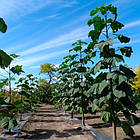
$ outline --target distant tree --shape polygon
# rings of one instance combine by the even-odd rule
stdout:
[[[52,96],[51,93],[52,95],[52,86],[55,75],[55,73],[57,70],[56,66],[48,63],[44,63],[46,64],[41,65],[40,70],[40,74],[46,74],[47,76],[47,80],[43,78],[43,79],[41,78],[39,82],[39,86],[38,91],[39,96],[43,99],[39,100],[42,102],[49,102],[50,104]]]
[[[139,64],[138,69],[135,73],[136,73],[136,75],[133,82],[135,84],[133,85],[132,85],[137,91],[138,94],[140,94],[140,66]]]
[[[47,63],[42,65],[41,64],[40,70],[40,74],[48,74],[46,75],[50,78],[49,79],[48,83],[51,84],[52,80],[55,75],[54,73],[55,73],[57,69],[54,65]]]

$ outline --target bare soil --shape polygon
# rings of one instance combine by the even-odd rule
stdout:
[[[93,115],[95,114],[85,114],[85,123],[100,131],[102,133],[110,137],[111,139],[112,137],[112,129],[111,125],[103,122],[100,118],[100,113],[96,113],[98,114]],[[121,127],[117,127],[117,132],[118,140],[140,140],[140,124],[136,125],[132,127],[134,129],[135,133],[135,134],[134,138],[129,138],[131,137],[126,136]],[[81,114],[77,114],[73,116],[77,118],[80,119],[81,119]],[[140,117],[140,113],[138,113],[136,114],[139,119]]]
[[[33,115],[29,121],[24,127],[20,135],[19,136],[18,140],[26,140],[30,139],[35,140],[57,140],[93,140],[93,137],[90,136],[90,132],[85,132],[81,129],[80,129],[81,127],[76,124],[73,124],[70,120],[70,119],[65,117],[59,110],[55,109],[54,109],[52,105],[41,105],[38,109],[38,111]]]

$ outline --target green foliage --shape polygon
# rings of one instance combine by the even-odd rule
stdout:
[[[51,103],[53,97],[52,96],[52,91],[51,91],[53,87],[53,84],[50,85],[50,83],[49,85],[46,79],[39,79],[38,88],[37,87],[36,94],[38,95],[39,99],[40,102],[45,103]]]
[[[16,66],[11,68],[11,71],[15,74],[19,75],[23,72],[24,72],[22,69],[22,65],[16,65]]]
[[[72,114],[75,112],[79,112],[83,114],[84,116],[84,113],[88,112],[89,108],[89,101],[91,98],[91,96],[87,94],[87,88],[88,90],[90,86],[90,82],[94,80],[93,79],[88,73],[88,69],[87,65],[89,58],[95,55],[95,53],[90,54],[89,53],[87,57],[87,53],[84,49],[84,46],[88,44],[87,43],[80,40],[77,40],[76,42],[72,44],[73,46],[73,47],[70,51],[69,49],[70,54],[65,57],[64,56],[64,60],[60,66],[59,71],[59,75],[58,79],[60,79],[58,82],[59,86],[57,86],[57,91],[56,89],[57,94],[55,97],[55,99],[58,104],[62,104],[63,108],[72,112]],[[84,124],[84,117],[82,118],[83,122],[83,126]]]
[[[117,30],[118,31],[124,27],[124,25],[118,21],[117,20],[117,8],[111,5],[106,6],[102,4],[102,6],[91,11],[91,15],[92,17],[93,18],[88,21],[88,25],[94,27],[94,30],[89,31],[89,37],[92,39],[93,43],[92,41],[93,46],[91,51],[95,51],[95,50],[99,52],[100,59],[95,65],[90,68],[89,72],[92,74],[96,74],[95,80],[94,80],[93,84],[88,91],[89,94],[93,95],[94,98],[93,103],[94,101],[96,107],[99,109],[105,108],[102,112],[102,116],[101,118],[106,122],[120,123],[120,121],[117,115],[118,112],[121,111],[123,112],[125,117],[134,125],[138,122],[135,115],[132,115],[137,109],[135,105],[134,96],[134,90],[131,88],[130,83],[132,83],[132,79],[135,77],[135,73],[121,63],[125,61],[124,60],[123,56],[130,57],[132,53],[133,52],[131,47],[113,47],[113,43],[115,39],[117,39],[122,43],[129,43],[130,39],[130,38],[125,36],[121,34],[117,34]],[[132,137],[134,135],[134,131],[133,130],[129,124],[125,122],[122,122],[121,125],[123,129],[126,134]],[[114,37],[110,34],[112,33],[108,30],[111,29],[114,34],[115,32]],[[102,35],[102,32],[105,36],[105,39]],[[103,73],[102,71],[107,71]],[[127,116],[131,116],[132,117],[127,117]]]
[[[0,50],[0,66],[1,68],[5,68],[9,66],[12,60],[12,59],[7,53],[2,50]]]
[[[3,33],[5,33],[7,29],[7,26],[5,22],[1,17],[0,19],[0,31]]]
[[[122,121],[121,126],[126,135],[131,136],[129,137],[134,137],[132,136],[136,133],[134,131],[127,122],[123,122]]]
[[[26,75],[26,77],[22,77],[17,81],[19,82],[16,82],[18,90],[19,89],[21,90],[19,91],[18,92],[20,96],[21,94],[21,101],[24,96],[26,100],[23,100],[28,104],[30,105],[28,106],[27,107],[27,108],[30,107],[30,110],[32,110],[35,106],[38,101],[38,97],[36,93],[36,89],[38,84],[37,77],[36,78],[33,74],[30,74]],[[24,103],[25,108],[26,108],[25,104]]]
[[[17,126],[17,122],[15,118],[11,117],[4,117],[0,122],[0,124],[3,128],[7,130],[11,130],[13,127]]]

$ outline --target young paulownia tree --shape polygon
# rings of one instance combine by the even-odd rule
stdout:
[[[121,126],[124,131],[127,135],[132,137],[134,134],[134,132],[130,125],[135,125],[138,121],[137,117],[134,114],[137,109],[135,105],[134,98],[135,94],[133,88],[131,87],[132,79],[136,76],[127,66],[123,65],[124,61],[124,57],[130,57],[132,52],[132,48],[126,45],[123,47],[117,47],[114,43],[116,40],[123,44],[130,42],[130,38],[123,35],[117,32],[125,26],[117,20],[118,15],[117,12],[117,8],[111,5],[106,6],[102,4],[102,6],[91,11],[90,16],[93,18],[88,21],[88,25],[95,27],[89,32],[89,36],[92,40],[88,47],[94,51],[99,53],[99,60],[90,70],[91,74],[94,74],[96,77],[92,86],[87,92],[94,95],[94,99],[93,103],[94,103],[96,107],[104,109],[101,117],[106,123],[108,122],[112,123],[113,131],[113,140],[117,140],[116,126]],[[122,112],[125,117],[127,121],[121,121],[118,116],[118,112]]]

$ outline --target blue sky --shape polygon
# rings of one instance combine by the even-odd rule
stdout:
[[[7,0],[0,0],[0,17],[4,18],[8,26],[7,34],[0,34],[0,43],[1,49],[5,50],[8,54],[15,53],[21,56],[12,64],[17,64],[25,66],[23,68],[26,74],[31,73],[38,75],[40,69],[40,65],[45,63],[49,63],[53,64],[58,65],[62,62],[63,58],[68,52],[68,50],[72,47],[71,44],[79,39],[86,41],[89,30],[87,23],[88,19],[90,19],[89,14],[91,10],[105,3],[106,4],[113,3],[118,9],[119,17],[119,21],[126,25],[124,29],[122,30],[124,35],[131,37],[131,41],[130,44],[133,48],[134,53],[130,59],[126,59],[126,63],[130,66],[136,65],[140,65],[140,17],[140,0]]]

